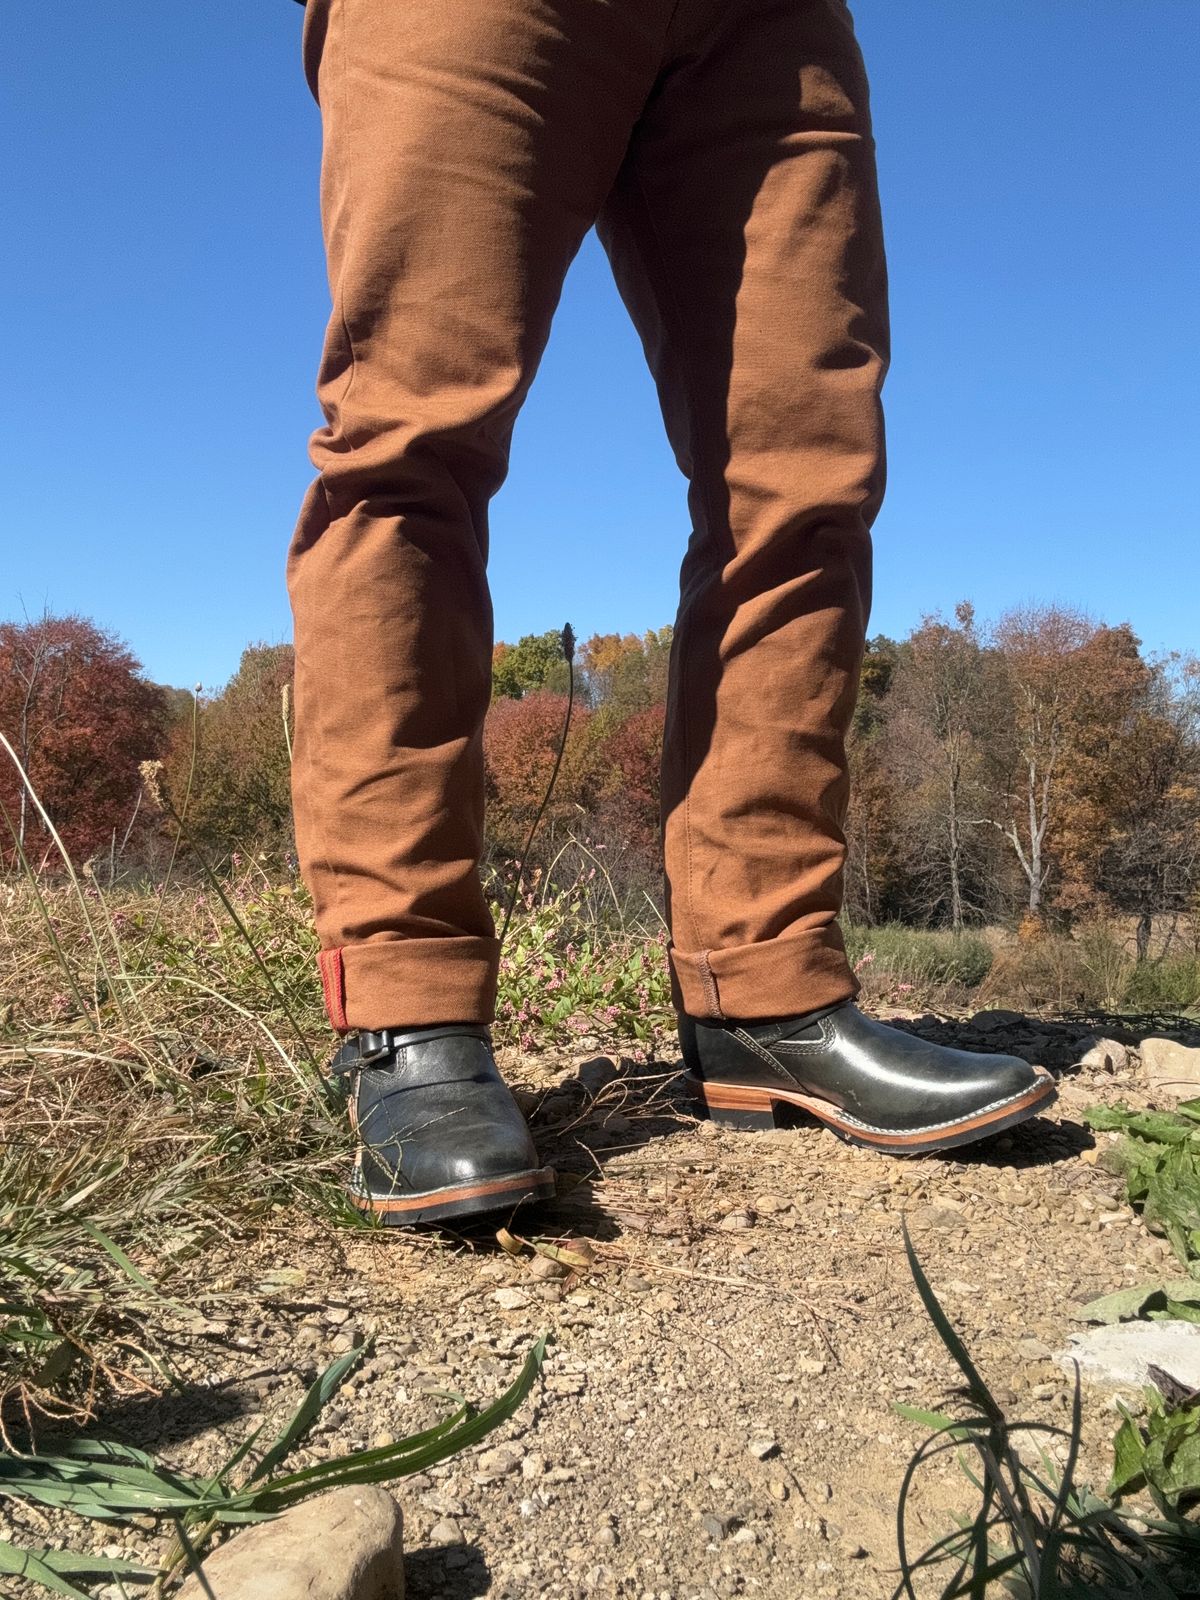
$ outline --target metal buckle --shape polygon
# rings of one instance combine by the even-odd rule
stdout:
[[[359,1031],[357,1038],[359,1050],[358,1065],[367,1065],[391,1054],[394,1048],[394,1036],[390,1030],[372,1031]]]

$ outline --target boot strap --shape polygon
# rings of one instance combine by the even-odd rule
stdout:
[[[477,1037],[490,1044],[490,1029],[484,1024],[447,1024],[413,1029],[360,1030],[346,1041],[328,1066],[330,1077],[346,1077],[365,1067],[394,1057],[398,1049],[433,1039],[458,1035]]]

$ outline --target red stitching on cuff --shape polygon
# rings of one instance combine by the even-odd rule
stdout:
[[[341,948],[320,951],[318,957],[325,1008],[332,1024],[337,1030],[346,1030],[348,1026],[345,1005],[345,975]]]

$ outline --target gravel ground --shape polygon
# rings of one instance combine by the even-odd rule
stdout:
[[[1022,1417],[1067,1422],[1070,1382],[1049,1358],[1065,1344],[1071,1307],[1102,1293],[1169,1272],[1170,1253],[1122,1203],[1080,1114],[1093,1101],[1143,1102],[1136,1056],[1126,1070],[1070,1069],[1050,1115],[950,1158],[892,1159],[841,1145],[828,1130],[729,1133],[691,1118],[665,1045],[663,1063],[641,1066],[605,1056],[513,1059],[504,1065],[525,1098],[541,1147],[563,1175],[559,1201],[511,1222],[526,1237],[590,1243],[595,1268],[564,1277],[547,1257],[505,1255],[488,1232],[462,1238],[321,1229],[304,1217],[281,1217],[277,1232],[230,1244],[196,1299],[206,1320],[178,1360],[191,1381],[182,1391],[108,1408],[95,1431],[128,1439],[187,1469],[211,1468],[259,1420],[284,1416],[328,1359],[373,1335],[371,1356],[325,1412],[303,1459],[388,1441],[444,1415],[447,1403],[430,1392],[448,1387],[485,1401],[506,1385],[539,1332],[551,1335],[543,1383],[514,1420],[473,1453],[394,1487],[405,1511],[410,1600],[624,1595],[644,1600],[891,1596],[896,1584],[895,1506],[901,1475],[923,1433],[896,1415],[893,1401],[938,1408],[956,1378],[914,1291],[899,1231],[903,1215],[936,1291],[1001,1400]],[[1062,1068],[1086,1049],[1083,1025],[922,1019],[905,1024],[949,1042],[1008,1049]],[[970,1503],[969,1488],[951,1460],[921,1481],[914,1537],[932,1543]],[[1082,1477],[1103,1486],[1116,1419],[1106,1390],[1086,1391]],[[149,1532],[113,1531],[110,1550],[148,1551]],[[16,1518],[34,1537],[62,1531],[25,1507]]]

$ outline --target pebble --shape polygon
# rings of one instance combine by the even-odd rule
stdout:
[[[723,1540],[730,1534],[736,1523],[736,1518],[731,1515],[725,1515],[714,1513],[707,1513],[701,1517],[701,1529],[713,1540],[719,1542]]]
[[[462,1542],[462,1533],[458,1524],[449,1518],[445,1518],[436,1522],[429,1531],[429,1541],[434,1544],[458,1544]]]
[[[513,1287],[504,1287],[495,1291],[491,1298],[502,1310],[513,1311],[527,1308],[531,1303],[530,1295],[524,1290]]]
[[[779,1448],[777,1441],[769,1437],[761,1437],[750,1440],[747,1448],[750,1454],[759,1461],[764,1461],[778,1454]]]
[[[502,1445],[485,1451],[478,1457],[475,1475],[475,1482],[486,1483],[507,1475],[517,1469],[521,1462],[522,1452],[511,1445]]]

